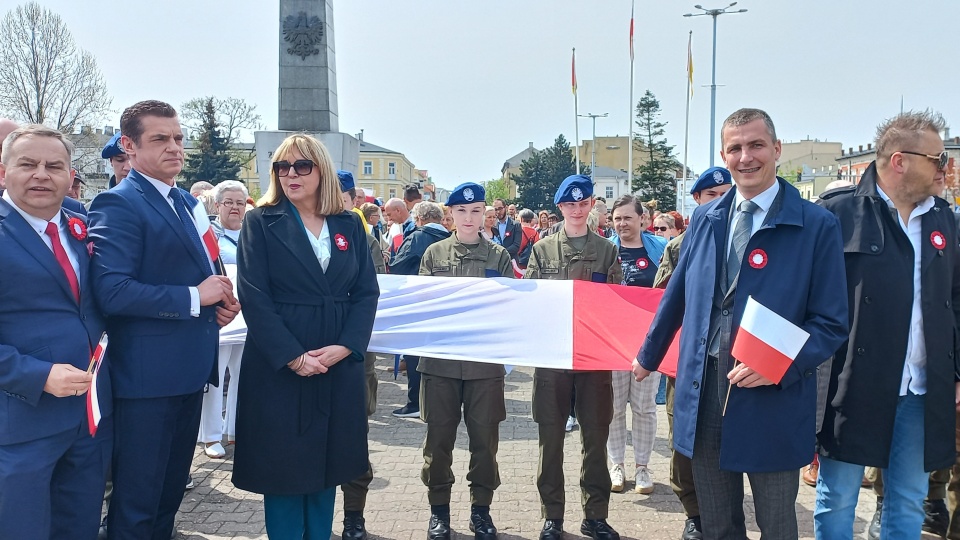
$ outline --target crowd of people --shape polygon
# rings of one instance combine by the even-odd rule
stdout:
[[[424,199],[416,184],[386,202],[367,195],[310,134],[290,134],[273,153],[267,192],[255,202],[242,182],[196,183],[188,193],[175,184],[183,165],[183,136],[175,109],[161,101],[143,101],[123,111],[120,131],[101,152],[115,172],[110,188],[85,207],[73,198],[82,180],[71,168],[72,143],[54,129],[0,121],[0,260],[0,390],[0,532],[17,539],[170,538],[197,443],[210,459],[222,459],[235,441],[233,485],[262,495],[267,534],[271,539],[330,539],[338,485],[343,492],[344,540],[366,540],[364,509],[374,472],[367,447],[367,419],[377,407],[376,355],[367,351],[378,303],[377,273],[446,277],[575,280],[666,290],[630,372],[535,369],[531,412],[538,427],[538,486],[543,522],[540,540],[561,540],[565,513],[563,464],[565,433],[580,422],[582,533],[596,540],[620,539],[607,520],[611,493],[624,491],[630,477],[638,494],[654,490],[650,461],[657,426],[656,397],[663,378],[671,444],[669,479],[686,516],[681,539],[746,539],[743,475],[749,478],[757,524],[764,539],[797,539],[796,500],[801,477],[817,489],[814,526],[818,540],[851,538],[859,488],[870,475],[879,495],[871,538],[919,538],[921,529],[960,538],[960,520],[943,505],[945,483],[960,485],[956,446],[960,436],[959,262],[957,221],[944,200],[943,119],[933,113],[902,113],[878,127],[876,160],[856,185],[837,185],[811,204],[775,173],[781,147],[771,117],[759,109],[738,109],[720,127],[723,166],[705,170],[690,190],[698,206],[689,220],[628,195],[609,202],[595,196],[589,176],[572,174],[558,186],[551,209],[525,209],[498,198],[488,202],[483,185],[469,182],[456,187],[443,204]],[[503,365],[406,355],[407,402],[392,415],[426,423],[421,477],[431,506],[428,540],[451,539],[452,455],[461,421],[469,439],[470,530],[478,540],[498,538],[491,507],[500,479],[497,461],[500,423],[506,419]],[[774,381],[731,353],[749,297],[809,335],[781,378]],[[219,342],[219,330],[242,312],[248,330],[245,343]],[[656,371],[682,324],[676,378]],[[633,474],[626,473],[627,405],[632,411]],[[87,362],[103,334],[110,337],[106,357],[98,367]]]

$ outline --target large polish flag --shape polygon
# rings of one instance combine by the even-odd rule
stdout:
[[[643,342],[662,295],[662,290],[579,281],[519,280],[504,278],[483,278],[379,275],[380,296],[373,332],[368,350],[387,354],[403,354],[508,365],[580,370],[630,370],[632,361]],[[242,343],[246,333],[242,317],[238,317],[221,331],[221,343]],[[670,348],[661,368],[663,372],[675,375],[679,335]]]
[[[758,302],[752,296],[748,296],[742,319],[731,349],[732,356],[775,384],[779,384],[786,372],[792,364],[809,337],[809,333]]]

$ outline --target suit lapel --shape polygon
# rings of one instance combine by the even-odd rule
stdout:
[[[28,224],[16,210],[5,201],[0,200],[0,224],[17,243],[45,269],[71,301],[77,303],[62,269],[56,259],[51,249],[47,247],[36,231]]]
[[[69,221],[72,218],[80,219],[86,226],[86,220],[81,216],[69,210],[62,209],[64,221],[68,223],[68,232],[67,236],[69,245],[77,256],[79,273],[78,280],[80,287],[81,295],[90,292],[86,282],[90,256],[88,251],[86,242],[90,240],[81,241],[75,238],[70,230]]]
[[[327,281],[333,289],[333,283],[337,276],[342,275],[342,271],[348,261],[348,257],[352,256],[352,250],[365,248],[367,246],[354,246],[349,240],[352,236],[346,225],[350,222],[338,215],[334,216],[326,216],[326,222],[330,234],[331,248],[331,258],[326,273]],[[338,234],[343,236],[344,240],[347,244],[346,248],[342,250],[338,247],[336,242]]]
[[[921,217],[921,235],[920,239],[921,253],[921,275],[925,274],[933,261],[938,255],[940,251],[945,251],[947,247],[947,242],[956,242],[957,238],[949,238],[945,232],[947,229],[942,227],[938,229],[939,216],[941,212],[935,205]],[[936,232],[942,240],[942,248],[938,248],[934,246],[934,237]],[[954,216],[948,216],[951,220]]]
[[[132,170],[126,180],[133,180],[135,185],[148,204],[155,210],[174,231],[175,235],[195,261],[205,273],[210,273],[209,262],[202,259],[192,241],[186,237],[187,234],[182,223],[173,208],[147,180],[134,170]],[[179,189],[175,186],[171,189]]]
[[[267,222],[267,229],[275,236],[277,241],[284,245],[312,276],[318,276],[315,281],[325,283],[323,279],[323,270],[308,240],[302,223],[293,213],[287,202],[283,201],[278,205],[264,209],[264,217]],[[331,241],[334,234],[331,228]]]

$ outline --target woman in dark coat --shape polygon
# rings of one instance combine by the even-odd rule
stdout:
[[[361,221],[343,209],[338,179],[327,150],[314,138],[300,133],[287,138],[274,153],[269,187],[258,208],[247,213],[238,251],[238,288],[248,329],[239,385],[237,431],[233,483],[241,489],[263,494],[267,534],[272,539],[330,539],[336,487],[366,473],[368,461],[363,359],[372,330],[379,290]]]

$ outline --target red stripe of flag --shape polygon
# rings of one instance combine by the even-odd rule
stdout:
[[[731,352],[732,356],[775,384],[779,384],[786,372],[793,363],[792,359],[760,339],[741,326],[737,332]]]
[[[631,15],[629,31],[629,35],[630,57],[631,61],[635,60],[634,59],[634,6],[632,2],[631,11]]]

